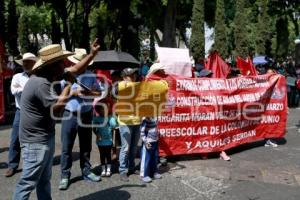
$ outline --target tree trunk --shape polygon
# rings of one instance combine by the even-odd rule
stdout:
[[[150,34],[150,57],[151,61],[154,61],[155,59],[155,30],[152,28],[151,27]]]
[[[51,15],[51,38],[53,43],[60,44],[61,42],[61,33],[59,25],[57,22],[54,12],[52,12]]]
[[[75,47],[78,42],[79,41],[75,39],[79,38],[75,35],[77,34],[74,34],[75,31],[73,30],[77,30],[78,22],[78,1],[73,2],[75,3],[74,10],[74,15],[73,24],[72,31],[73,29],[71,36],[71,46],[74,47]]]
[[[185,34],[185,27],[181,27],[183,28],[180,28],[179,32],[181,37],[182,37],[183,40],[187,48],[189,48],[189,44],[188,39]]]
[[[91,4],[87,1],[82,1],[82,5],[84,9],[84,15],[83,24],[82,35],[80,45],[81,47],[87,49],[88,51],[90,47],[89,42],[90,44],[90,37],[89,39],[90,34],[89,19],[89,15],[91,11]]]
[[[68,16],[67,17],[67,12],[63,12],[61,15],[61,19],[63,24],[63,35],[66,47],[67,50],[72,51],[72,49],[70,41],[69,29],[67,20]],[[59,16],[59,13],[58,14]]]
[[[296,19],[294,19],[294,17],[292,13],[290,13],[289,16],[294,26],[295,35],[298,36],[299,36],[299,29],[298,20]]]
[[[177,6],[177,0],[168,0],[165,16],[164,21],[164,26],[163,37],[162,46],[165,47],[176,47],[176,24]]]

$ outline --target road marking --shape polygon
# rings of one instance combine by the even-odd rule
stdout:
[[[181,180],[181,182],[196,192],[201,195],[205,195],[206,193],[199,190],[188,183],[187,181]]]
[[[288,130],[293,129],[297,129],[299,127],[295,126],[291,126],[286,128]]]
[[[158,185],[157,187],[154,183],[150,183],[150,185],[156,188],[157,189],[158,189]]]

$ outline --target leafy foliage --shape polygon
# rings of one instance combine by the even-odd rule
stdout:
[[[190,49],[193,56],[196,62],[200,62],[199,61],[204,59],[205,53],[205,48],[204,29],[204,0],[194,0],[193,10],[192,23],[192,32],[190,44]]]
[[[16,8],[16,4],[15,0],[10,0],[9,4],[8,5],[8,13],[9,13],[7,21],[7,34],[8,50],[11,55],[15,56],[19,55],[18,44],[18,33],[16,24],[18,24],[18,19],[19,17]]]
[[[258,0],[150,0],[144,1],[138,0],[18,0],[1,0],[0,5],[0,34],[7,46],[10,54],[15,55],[30,50],[34,52],[44,44],[48,44],[50,37],[52,42],[59,43],[63,41],[68,50],[72,50],[77,47],[89,48],[90,38],[99,37],[102,49],[113,49],[127,51],[138,58],[146,52],[140,53],[143,40],[151,40],[147,51],[151,51],[151,58],[154,59],[154,45],[176,47],[182,44],[189,48],[196,60],[204,59],[204,23],[215,28],[215,40],[214,49],[218,50],[223,57],[233,54],[245,57],[250,53],[263,54],[279,58],[283,58],[293,53],[295,47],[294,40],[299,34],[299,20],[295,17],[295,13],[300,13],[300,7],[298,1]]]
[[[234,29],[235,29],[234,33],[235,41],[235,55],[238,55],[245,58],[248,56],[249,51],[247,29],[245,28],[247,25],[247,13],[245,7],[245,0],[237,0],[236,3],[236,11],[234,21]]]
[[[214,47],[219,53],[222,57],[226,58],[228,55],[228,45],[226,28],[225,17],[225,11],[224,0],[217,0],[216,16],[215,23],[215,40]]]

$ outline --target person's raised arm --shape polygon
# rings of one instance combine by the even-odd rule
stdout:
[[[69,98],[70,88],[71,90],[71,84],[69,84],[62,90],[61,94],[58,97],[57,102],[53,105],[52,110],[53,108],[53,113],[55,116],[59,116],[60,114],[63,110],[64,109],[67,102]]]
[[[80,74],[84,72],[91,61],[93,60],[100,48],[100,46],[97,41],[98,41],[97,37],[92,44],[91,46],[91,50],[89,54],[79,62],[73,66],[66,68],[66,70],[74,74]]]

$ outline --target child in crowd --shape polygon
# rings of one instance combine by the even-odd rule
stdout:
[[[141,128],[141,136],[143,143],[141,153],[141,162],[140,175],[142,179],[145,183],[148,183],[152,181],[152,178],[157,179],[158,179],[162,178],[161,174],[158,173],[158,167],[157,169],[158,159],[158,143],[159,139],[157,127],[157,122],[155,118],[150,117],[146,117],[142,119]]]
[[[95,115],[93,119],[93,130],[96,135],[96,143],[99,149],[100,154],[100,158],[102,170],[101,175],[103,177],[107,177],[111,176],[111,152],[113,143],[112,138],[112,133],[113,129],[117,126],[117,122],[115,118],[111,116],[110,107],[110,101],[108,100],[95,99],[94,104],[94,111]]]

